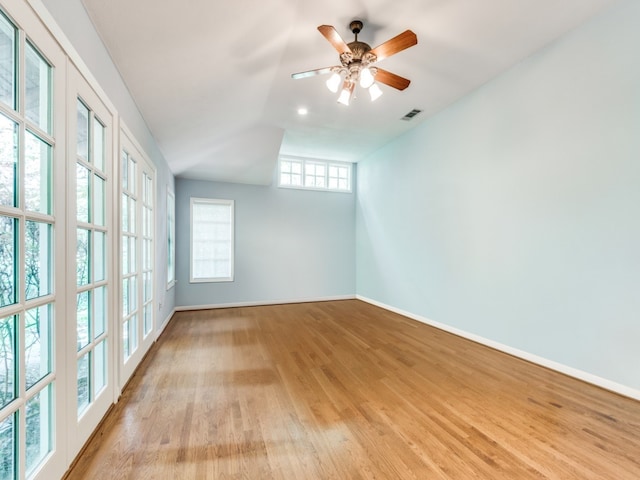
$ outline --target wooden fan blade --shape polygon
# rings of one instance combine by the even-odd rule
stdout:
[[[410,30],[406,30],[406,31],[376,47],[371,50],[371,53],[375,54],[377,58],[377,61],[379,61],[401,51],[417,44],[417,37],[415,33]]]
[[[323,36],[329,41],[338,52],[340,54],[347,52],[351,52],[349,47],[337,32],[333,26],[327,25],[322,25],[317,28]]]
[[[291,77],[294,79],[298,79],[310,77],[323,74],[330,73],[334,67],[327,67],[325,68],[324,68],[312,70],[292,74]]]
[[[403,90],[407,88],[411,81],[407,79],[385,70],[378,68],[374,80],[399,90]]]

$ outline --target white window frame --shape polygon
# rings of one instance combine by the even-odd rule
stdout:
[[[235,249],[235,209],[234,200],[202,198],[192,197],[190,201],[190,262],[189,266],[190,272],[190,283],[234,282]],[[194,222],[193,213],[195,204],[202,204],[225,205],[230,208],[230,268],[230,275],[225,277],[194,277],[193,271],[194,253]]]
[[[278,161],[277,182],[280,188],[331,192],[348,193],[352,193],[353,189],[353,163],[345,162],[288,156],[280,156]],[[302,165],[301,181],[301,185],[294,185],[282,183],[282,171],[281,167],[283,161],[288,162],[295,162]],[[330,188],[329,183],[329,170],[331,166],[340,167],[346,167],[348,172],[347,177],[348,189]],[[316,165],[320,165],[325,167],[324,187],[310,186],[306,186],[306,173],[307,166]]]
[[[167,279],[166,290],[170,290],[176,283],[176,263],[175,265],[176,256],[175,239],[176,241],[175,226],[175,194],[167,187]]]

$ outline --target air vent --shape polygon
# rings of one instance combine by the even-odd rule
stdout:
[[[414,109],[409,112],[403,117],[402,116],[401,120],[408,121],[412,120],[415,116],[422,112],[423,111],[418,109]]]

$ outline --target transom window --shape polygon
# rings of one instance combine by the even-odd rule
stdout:
[[[281,157],[279,162],[278,183],[280,187],[343,192],[351,192],[351,178],[352,164],[348,163],[291,157]]]

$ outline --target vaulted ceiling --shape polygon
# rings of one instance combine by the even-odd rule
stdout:
[[[326,0],[318,1],[288,0],[237,0],[228,2],[207,0],[82,0],[91,18],[175,175],[184,177],[257,184],[270,184],[279,154],[356,162],[576,27],[617,0]],[[379,66],[412,80],[410,87],[400,92],[383,85],[384,96],[372,103],[366,94],[359,95],[348,108],[336,102],[337,97],[324,86],[327,75],[293,80],[292,73],[339,64],[338,54],[316,29],[321,24],[333,25],[346,42],[354,40],[348,25],[353,18],[363,20],[365,26],[358,38],[373,47],[408,29],[416,32],[419,44],[382,61]],[[399,120],[412,109],[423,110],[411,122]],[[299,106],[308,108],[307,116],[298,115]]]

